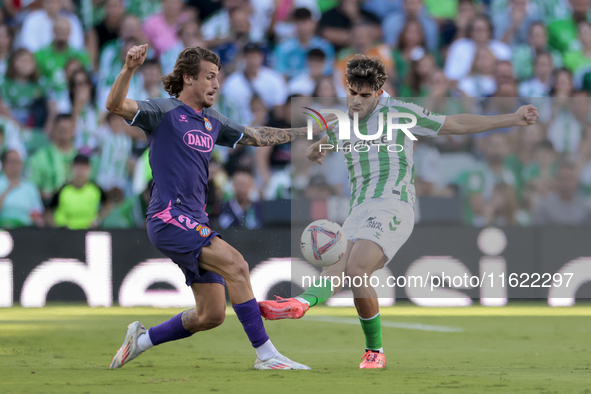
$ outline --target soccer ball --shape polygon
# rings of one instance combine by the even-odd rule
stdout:
[[[323,219],[315,221],[308,225],[302,234],[300,246],[303,255],[306,260],[315,266],[324,267],[334,264],[342,258],[346,250],[347,244],[346,239],[340,225],[332,221]]]

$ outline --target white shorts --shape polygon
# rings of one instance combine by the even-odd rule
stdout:
[[[342,227],[347,239],[354,242],[360,239],[364,239],[372,241],[381,246],[389,262],[410,236],[414,227],[414,208],[410,203],[401,201],[396,199],[387,199],[380,198],[376,199],[369,199],[354,208],[351,213],[345,221]]]

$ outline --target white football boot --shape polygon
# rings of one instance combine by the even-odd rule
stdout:
[[[255,369],[263,370],[267,369],[282,370],[311,370],[311,368],[305,365],[297,363],[282,355],[278,353],[267,360],[261,360],[257,358],[254,364]]]
[[[138,336],[147,332],[144,326],[138,321],[128,324],[127,332],[123,343],[121,347],[113,358],[110,367],[112,369],[121,367],[130,361],[138,357],[143,352],[139,349],[138,342]]]

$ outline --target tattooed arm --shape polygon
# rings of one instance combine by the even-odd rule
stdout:
[[[245,127],[242,138],[237,144],[256,146],[269,146],[283,144],[291,141],[297,138],[305,138],[307,135],[307,128],[300,128],[284,129],[262,126],[264,127]]]

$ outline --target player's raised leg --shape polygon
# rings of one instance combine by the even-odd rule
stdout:
[[[224,286],[220,283],[193,283],[191,287],[196,301],[196,308],[185,311],[158,325],[146,330],[139,320],[129,325],[123,344],[113,358],[110,368],[119,368],[135,358],[148,349],[156,345],[175,340],[186,338],[197,332],[212,329],[222,324],[224,320],[226,304]],[[208,280],[206,276],[199,279]],[[208,272],[207,276],[213,276]]]
[[[214,238],[209,246],[203,247],[199,259],[200,268],[216,273],[225,279],[228,291],[233,308],[256,352],[257,358],[254,365],[254,369],[311,369],[306,366],[295,362],[280,354],[274,346],[266,332],[257,302],[252,291],[249,274],[249,268],[247,263],[239,252],[220,238]]]
[[[354,300],[366,342],[365,352],[360,368],[383,368],[386,364],[386,359],[383,352],[382,341],[382,333],[381,320],[377,295],[375,289],[371,286],[369,282],[352,280],[356,277],[362,278],[369,277],[377,270],[383,267],[388,260],[381,246],[372,241],[364,239],[360,239],[355,242],[350,254],[345,271],[345,274],[351,278],[352,285],[351,286],[354,296]],[[360,286],[356,286],[353,284],[362,282]]]
[[[343,284],[339,282],[334,287],[330,280],[318,279],[315,283],[295,298],[283,298],[279,297],[275,300],[267,300],[259,302],[261,316],[268,320],[295,319],[301,318],[310,308],[323,303],[341,290]],[[353,242],[348,241],[346,251],[342,258],[336,263],[323,269],[320,276],[324,278],[334,276],[341,278],[345,270],[350,252],[353,246]]]

